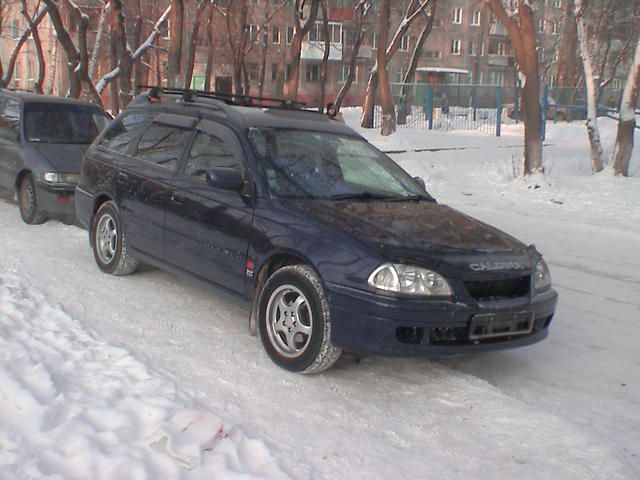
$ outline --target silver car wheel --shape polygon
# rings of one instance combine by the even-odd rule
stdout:
[[[100,218],[97,225],[95,235],[96,249],[100,260],[106,265],[110,263],[115,258],[117,247],[117,228],[114,218],[105,212]]]
[[[278,353],[287,358],[295,358],[303,354],[309,346],[313,329],[313,315],[308,300],[301,290],[292,285],[285,284],[279,287],[271,294],[267,306],[267,332],[271,343]]]

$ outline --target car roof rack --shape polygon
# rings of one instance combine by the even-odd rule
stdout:
[[[149,89],[149,99],[159,99],[161,94],[170,94],[181,95],[184,102],[195,102],[198,97],[218,100],[223,102],[227,105],[266,108],[274,108],[290,110],[295,109],[301,109],[307,105],[303,102],[277,98],[253,96],[202,90],[190,89],[186,89],[175,87],[166,87],[147,85],[137,85],[138,92],[143,89]]]

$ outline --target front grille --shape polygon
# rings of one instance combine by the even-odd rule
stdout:
[[[510,279],[475,281],[464,281],[464,284],[472,298],[478,301],[486,301],[499,300],[522,297],[528,295],[530,290],[530,276],[525,276]]]

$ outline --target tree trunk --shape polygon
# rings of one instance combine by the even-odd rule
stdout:
[[[378,79],[380,90],[380,99],[382,110],[382,120],[381,135],[386,136],[390,135],[396,131],[396,120],[395,111],[388,78],[386,50],[383,48],[378,48],[377,54],[378,74]],[[390,0],[380,0],[379,21],[379,25],[378,36],[381,46],[387,45],[388,41],[388,33],[390,25],[391,7]]]
[[[270,10],[269,6],[271,2],[265,2],[261,37],[260,63],[258,75],[258,89],[257,96],[261,98],[264,94],[264,89],[266,76],[268,47],[269,43],[269,30],[270,16],[269,14]]]
[[[613,169],[615,175],[624,176],[628,176],[628,172],[631,155],[634,145],[634,136],[636,123],[635,116],[635,110],[640,94],[640,40],[639,38],[636,48],[633,62],[626,81],[621,106],[616,141],[613,156]]]
[[[29,29],[30,29],[36,51],[38,62],[38,73],[33,88],[36,93],[43,94],[43,86],[45,75],[45,61],[41,39],[39,34],[38,27],[34,22],[31,16],[28,12],[28,8],[26,0],[22,0],[22,13],[25,18]]]
[[[117,82],[112,81],[110,85],[111,112],[115,117],[120,111],[118,89]],[[110,52],[110,56],[112,60],[112,71],[118,67],[118,56],[114,31],[112,30],[109,40]]]
[[[95,78],[98,60],[103,43],[104,37],[104,29],[110,6],[109,0],[105,0],[105,2],[101,12],[95,39],[95,41],[89,65],[88,74],[91,79]]]
[[[322,62],[321,61],[320,86],[321,92],[319,106],[319,112],[324,112],[326,97],[326,86],[328,75],[328,61],[330,52],[331,40],[330,35],[328,11],[327,12],[326,0],[321,0],[321,4],[323,17],[323,24],[324,46]]]
[[[142,41],[142,34],[144,17],[142,10],[141,0],[136,0],[132,3],[135,5],[135,19],[133,25],[133,29],[132,33],[133,43],[136,47],[140,45]],[[146,68],[142,60],[142,56],[136,60],[132,60],[133,78],[134,79],[133,88],[135,89],[137,85],[146,84],[143,80]]]
[[[557,49],[558,55],[558,59],[557,64],[558,68],[557,77],[557,87],[576,87],[578,78],[577,59],[577,38],[576,23],[574,17],[574,0],[565,0],[563,27]],[[555,100],[562,102],[561,98]]]
[[[528,0],[516,0],[517,12],[508,12],[502,0],[488,0],[490,9],[507,29],[514,51],[518,67],[518,71],[523,80],[521,90],[523,117],[525,130],[524,163],[524,174],[543,173],[542,152],[542,140],[541,135],[543,119],[539,97],[540,87],[539,69],[537,51],[537,30],[531,5]]]
[[[437,0],[431,0],[429,12],[425,13],[426,21],[424,26],[420,33],[413,50],[411,58],[406,72],[403,81],[401,104],[399,111],[398,124],[406,124],[406,118],[410,111],[412,103],[412,97],[409,86],[414,80],[415,74],[424,44],[431,32],[435,16],[435,12],[437,4]]]
[[[208,91],[212,91],[212,72],[214,60],[215,50],[213,30],[214,24],[214,9],[210,8],[208,20],[207,25],[207,34],[208,50],[207,63],[205,72],[205,76],[204,89]]]
[[[197,42],[202,16],[206,7],[210,4],[210,0],[200,0],[196,8],[195,15],[192,28],[189,39],[189,43],[187,46],[187,50],[185,71],[184,88],[187,89],[191,88],[194,66]]]
[[[169,87],[178,87],[182,84],[181,79],[182,69],[183,43],[184,9],[184,0],[172,0],[172,5],[170,17],[170,43],[168,55],[168,69],[167,82]]]
[[[294,9],[295,20],[294,34],[291,46],[291,51],[289,75],[285,87],[285,97],[290,100],[296,100],[297,98],[299,84],[300,66],[302,42],[316,21],[320,0],[310,0],[309,10],[309,14],[305,20],[304,15],[304,6],[306,2],[303,0],[295,0]]]
[[[363,104],[360,125],[364,128],[374,128],[375,102],[377,92],[379,75],[378,77],[378,67],[376,63],[373,68],[369,77],[365,94],[365,99]]]
[[[120,74],[118,78],[120,106],[125,109],[132,98],[131,72],[132,64],[132,58],[130,50],[128,49],[124,14],[122,10],[122,0],[113,0],[113,21],[112,26],[114,34],[116,52]]]
[[[372,4],[361,0],[356,4],[354,14],[355,18],[354,29],[355,35],[354,43],[349,62],[349,69],[346,80],[337,95],[334,104],[334,108],[338,113],[346,96],[352,85],[356,75],[357,59],[366,31],[364,23],[371,9]]]
[[[590,53],[584,16],[584,4],[583,0],[576,0],[575,9],[575,16],[577,24],[578,43],[584,71],[584,79],[586,87],[587,101],[587,119],[586,124],[590,147],[590,152],[592,165],[592,169],[594,173],[600,172],[603,168],[603,154],[597,118],[596,101],[596,91],[592,61]]]

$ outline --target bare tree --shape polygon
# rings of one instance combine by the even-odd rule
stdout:
[[[285,98],[296,101],[298,92],[300,69],[300,63],[303,40],[309,32],[316,20],[318,12],[320,0],[294,0],[294,32],[291,45],[291,51],[289,72],[287,81],[285,85]]]
[[[320,83],[320,87],[321,91],[319,105],[319,111],[323,112],[325,107],[326,97],[326,84],[328,76],[328,61],[330,53],[331,41],[330,34],[328,8],[327,10],[326,0],[321,0],[322,20],[322,28],[324,40],[323,57],[321,62]]]
[[[354,24],[353,28],[354,34],[354,43],[351,52],[349,63],[349,70],[346,78],[336,97],[334,104],[335,111],[339,111],[345,98],[351,87],[356,76],[356,68],[357,58],[364,38],[369,29],[367,22],[376,0],[358,0],[354,8]]]
[[[412,105],[409,101],[410,93],[409,85],[413,82],[419,59],[425,42],[431,32],[434,23],[437,0],[432,0],[430,4],[429,9],[424,11],[425,21],[424,25],[418,37],[411,56],[407,69],[403,78],[402,95],[401,101],[403,102],[399,111],[398,124],[406,124],[406,117],[409,112],[407,105]]]
[[[168,75],[167,82],[169,87],[176,87],[182,85],[182,72],[183,43],[184,21],[185,5],[184,0],[171,0],[171,11],[169,23],[170,27],[170,43],[168,55]]]
[[[382,66],[380,60],[382,56],[380,49],[384,54],[383,62],[386,70],[386,64],[390,61],[401,45],[402,39],[416,19],[420,17],[432,0],[410,0],[407,5],[402,18],[389,42],[389,22],[378,21],[378,52],[376,61],[369,76],[361,118],[361,126],[365,128],[373,128],[373,122],[375,102],[379,84],[382,89],[380,93],[383,111],[383,130],[393,133],[395,129],[396,118],[393,108],[388,108],[393,103],[388,82],[386,86],[380,85],[380,76],[382,72]],[[384,10],[384,4],[380,3],[380,16]],[[383,22],[386,26],[387,32],[382,32]],[[385,91],[389,91],[388,98],[384,98]],[[385,42],[381,40],[381,34],[384,34]],[[382,75],[387,79],[387,71]],[[385,117],[388,124],[384,127]],[[385,103],[387,104],[387,110],[385,114]]]
[[[504,0],[488,0],[488,5],[497,18],[506,28],[514,50],[518,74],[521,81],[522,115],[525,129],[524,140],[524,174],[543,172],[541,131],[543,119],[539,97],[540,89],[540,80],[537,50],[536,25],[534,19],[533,9],[529,0],[514,0],[516,8],[515,10],[505,4]]]
[[[600,172],[603,168],[603,154],[598,125],[596,105],[596,89],[593,68],[593,64],[589,47],[586,23],[584,19],[584,11],[585,5],[583,0],[576,0],[574,14],[577,25],[577,33],[579,49],[584,71],[584,78],[587,94],[587,118],[586,125],[590,146],[590,152],[592,165],[592,169],[595,173]]]
[[[631,155],[634,144],[634,132],[636,125],[635,110],[640,94],[640,38],[636,46],[634,58],[625,84],[618,123],[616,142],[613,155],[613,169],[615,175],[624,176],[628,176],[628,172]]]
[[[105,36],[104,31],[110,7],[110,0],[105,0],[101,11],[94,43],[89,63],[88,74],[90,78],[95,78],[98,62]]]
[[[267,58],[269,43],[269,27],[273,19],[278,12],[288,4],[286,0],[271,11],[271,2],[264,2],[262,21],[262,23],[259,34],[261,39],[260,64],[258,76],[258,95],[259,97],[263,96],[265,84],[267,65]]]
[[[215,50],[215,46],[213,30],[214,26],[214,10],[212,7],[209,11],[209,14],[207,22],[207,30],[206,30],[208,50],[206,68],[205,73],[204,90],[212,90],[211,79],[212,81],[212,72],[214,60]]]
[[[207,7],[210,7],[212,4],[211,0],[199,0],[196,7],[188,43],[187,47],[186,62],[184,77],[184,88],[186,89],[190,88],[192,82],[195,58],[197,43],[202,17]]]
[[[21,12],[25,19],[30,30],[36,52],[38,63],[38,73],[33,88],[36,93],[43,94],[43,86],[45,75],[45,61],[41,39],[39,34],[38,27],[34,22],[32,16],[29,14],[26,0],[21,0]],[[36,10],[40,8],[39,1]]]
[[[46,8],[42,8],[32,17],[32,21],[21,34],[18,38],[6,65],[3,68],[3,63],[0,58],[0,88],[6,88],[10,83],[14,73],[16,61],[19,54],[26,41],[31,34],[31,29],[38,26],[46,16]]]

